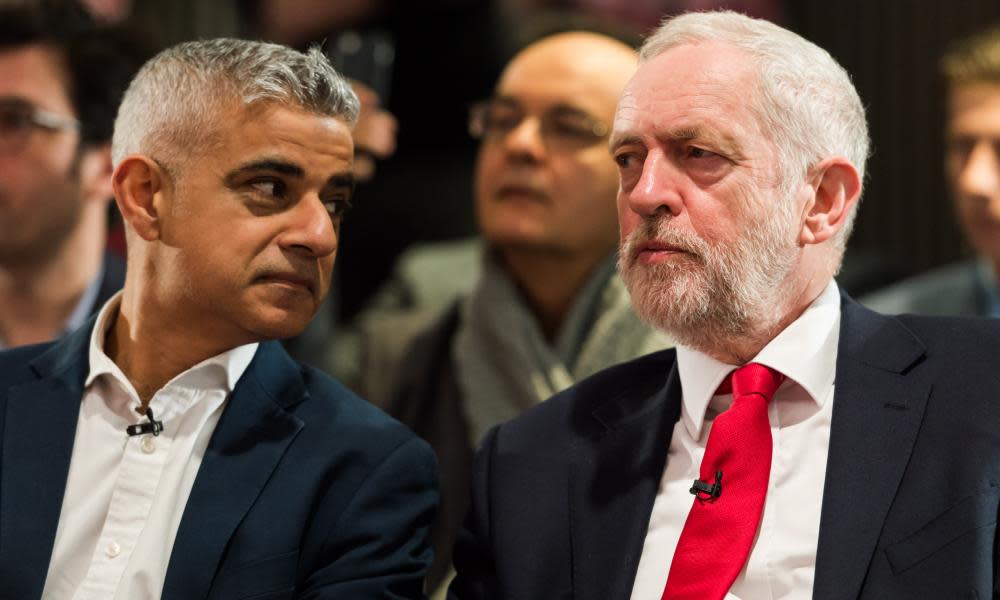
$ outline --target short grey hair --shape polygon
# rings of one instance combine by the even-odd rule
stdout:
[[[759,87],[750,104],[766,134],[773,140],[780,160],[785,190],[801,181],[811,167],[829,156],[842,155],[854,165],[863,181],[870,143],[864,107],[848,73],[823,49],[794,33],[767,21],[748,17],[731,11],[689,13],[667,19],[645,42],[640,50],[641,64],[676,46],[713,42],[728,45],[745,51],[756,60]],[[856,208],[848,217],[835,243],[841,255],[854,223]]]
[[[182,156],[207,143],[216,129],[220,109],[239,101],[245,106],[270,102],[292,105],[320,115],[338,118],[352,126],[356,123],[360,109],[359,100],[347,81],[337,73],[321,50],[315,47],[304,53],[281,45],[240,39],[221,38],[209,40],[185,42],[162,51],[144,65],[128,87],[118,111],[112,141],[112,158],[116,167],[128,154],[143,153],[174,164],[182,161]]]

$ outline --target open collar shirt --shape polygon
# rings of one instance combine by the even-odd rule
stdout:
[[[811,599],[831,421],[840,325],[840,294],[832,280],[817,299],[798,318],[768,343],[752,361],[774,368],[788,377],[767,407],[773,440],[772,463],[762,518],[747,562],[725,598],[742,600]],[[666,465],[654,503],[632,593],[631,600],[659,600],[663,592],[674,552],[694,498],[688,490],[699,475],[700,465],[714,418],[732,403],[732,394],[715,395],[722,380],[738,366],[725,364],[690,348],[678,345],[677,362],[682,390],[681,416],[672,433]]]
[[[155,393],[149,404],[155,418],[164,424],[159,436],[148,434],[130,437],[125,427],[147,420],[136,411],[142,405],[132,384],[104,351],[105,336],[117,316],[121,298],[120,291],[102,307],[90,339],[89,363],[58,526],[42,600],[159,599],[175,537],[199,467],[227,399],[254,356],[258,343],[248,344],[211,357],[176,376]]]

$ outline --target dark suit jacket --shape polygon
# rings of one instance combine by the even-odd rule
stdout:
[[[263,343],[233,391],[208,446],[185,509],[169,561],[162,597],[171,600],[264,598],[422,598],[422,578],[432,557],[425,537],[437,502],[435,459],[429,447],[406,429],[320,372],[293,362],[277,342]],[[38,599],[43,588],[59,517],[88,362],[89,325],[54,344],[17,348],[0,355],[0,598]]]
[[[815,599],[992,598],[997,588],[997,523],[1000,483],[1000,321],[921,317],[883,317],[844,297],[828,460],[821,514],[814,588]],[[477,454],[471,511],[454,553],[458,574],[448,597],[465,600],[477,598],[609,600],[629,598],[672,432],[680,412],[681,388],[673,350],[667,350],[606,370],[551,399],[525,415],[491,431]]]

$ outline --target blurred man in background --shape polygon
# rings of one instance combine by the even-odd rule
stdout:
[[[124,261],[105,251],[109,202],[112,196],[110,144],[114,115],[125,87],[148,53],[121,30],[97,29],[83,9],[72,2],[46,2],[16,7],[0,6],[0,348],[47,341],[76,328],[124,283]]]
[[[616,100],[636,65],[636,51],[617,40],[593,33],[571,32],[546,37],[523,50],[505,67],[493,97],[472,108],[471,132],[481,140],[475,175],[475,200],[482,242],[458,249],[459,254],[432,251],[417,272],[426,277],[425,288],[436,287],[427,282],[455,278],[454,268],[468,264],[461,255],[476,252],[481,264],[475,285],[411,340],[397,321],[371,322],[382,334],[368,337],[362,391],[433,444],[442,465],[442,506],[433,535],[437,559],[429,580],[436,586],[448,573],[451,542],[466,510],[472,450],[487,428],[523,412],[559,390],[604,367],[665,346],[665,340],[633,315],[625,289],[615,271],[617,224],[614,199],[618,185],[615,166],[607,153],[606,142]],[[407,348],[403,356],[388,357],[393,348]]]
[[[1000,317],[1000,288],[997,283],[1000,272],[1000,26],[995,26],[979,34],[963,40],[944,56],[941,65],[948,87],[945,167],[957,216],[963,231],[976,256],[964,262],[949,265],[895,284],[861,299],[869,307],[887,313],[911,313]]]

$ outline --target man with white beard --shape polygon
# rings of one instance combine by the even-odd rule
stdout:
[[[1000,363],[989,349],[1000,346],[1000,324],[983,321],[882,316],[858,305],[834,283],[861,193],[868,138],[863,106],[846,72],[823,49],[778,26],[729,12],[687,14],[667,21],[645,42],[639,66],[619,102],[609,144],[619,168],[620,268],[638,314],[679,341],[679,346],[602,371],[487,434],[476,457],[471,510],[455,551],[456,577],[450,598],[698,599],[992,597],[997,593],[997,515],[1000,504]]]

